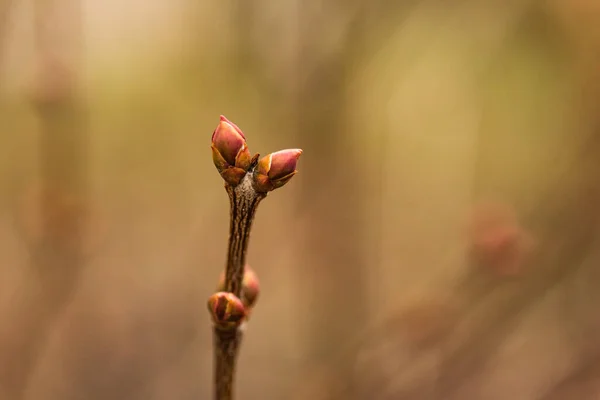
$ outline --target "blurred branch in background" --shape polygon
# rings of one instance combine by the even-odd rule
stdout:
[[[90,209],[88,197],[88,154],[87,121],[79,84],[82,62],[82,48],[83,32],[80,0],[35,1],[34,21],[37,74],[31,93],[31,104],[37,113],[39,125],[39,183],[28,183],[23,197],[17,222],[20,226],[20,235],[30,254],[37,282],[30,282],[24,289],[23,303],[16,306],[12,329],[14,337],[11,348],[1,354],[5,357],[2,379],[11,399],[23,399],[27,390],[28,383],[56,318],[68,302],[77,286],[77,279],[84,262],[82,251]]]
[[[547,393],[540,396],[537,400],[554,400],[577,399],[591,399],[596,398],[597,394],[600,389],[600,363],[597,357],[591,357],[589,360],[585,360],[578,365],[564,378],[550,388]]]
[[[522,215],[529,215],[523,222],[536,231],[537,250],[535,257],[524,266],[522,278],[513,283],[502,285],[486,295],[489,299],[471,300],[479,309],[475,314],[478,321],[466,340],[451,350],[443,365],[439,394],[445,396],[466,396],[459,390],[461,385],[473,385],[473,379],[478,375],[489,373],[487,366],[511,335],[536,311],[554,289],[559,290],[584,265],[597,237],[597,220],[595,214],[600,169],[590,164],[598,150],[596,133],[572,121],[582,114],[575,108],[567,108],[566,105],[583,104],[583,99],[576,97],[570,102],[571,93],[578,93],[576,83],[569,80],[569,68],[572,64],[564,50],[564,33],[538,7],[522,21],[523,30],[517,30],[513,49],[525,44],[530,50],[530,55],[537,53],[551,62],[543,62],[530,76],[527,70],[528,66],[511,65],[511,60],[504,61],[498,69],[505,80],[501,85],[512,85],[510,79],[522,86],[533,84],[539,79],[539,89],[533,91],[529,101],[524,95],[521,109],[516,111],[510,100],[504,106],[500,103],[496,110],[507,107],[506,111],[488,119],[489,123],[484,125],[487,133],[482,140],[476,185],[479,197],[508,197]],[[513,168],[520,176],[512,182],[506,180],[507,172]],[[537,131],[546,139],[533,141]],[[576,133],[565,127],[571,126],[582,128]],[[519,81],[516,74],[522,74],[530,79]],[[559,115],[548,112],[554,109],[564,109]],[[540,169],[551,172],[544,177],[539,174]],[[553,89],[544,79],[556,82]],[[523,118],[514,118],[522,112]]]
[[[0,0],[0,71],[1,73],[4,62],[5,56],[5,52],[7,36],[7,32],[10,26],[10,17],[13,6],[14,0]]]
[[[365,198],[375,195],[360,186],[365,179],[362,163],[365,156],[352,138],[352,131],[346,124],[346,110],[345,85],[358,52],[361,48],[365,17],[369,4],[358,1],[303,2],[299,11],[300,43],[298,47],[296,97],[291,104],[296,116],[296,134],[301,138],[307,161],[301,174],[302,194],[297,207],[297,214],[303,217],[304,235],[301,256],[302,271],[298,271],[300,284],[296,291],[306,308],[306,319],[300,328],[307,338],[306,357],[311,363],[328,361],[338,349],[336,344],[342,344],[359,327],[365,325],[367,308],[365,274],[369,267],[369,258],[365,253],[365,241],[363,228]],[[345,368],[347,364],[342,363],[335,368]]]
[[[490,374],[502,374],[501,368],[493,364],[506,351],[505,347],[544,306],[550,292],[563,286],[568,277],[576,273],[590,253],[596,237],[597,225],[595,214],[597,178],[600,168],[589,164],[596,152],[595,135],[576,122],[580,114],[572,104],[570,94],[579,90],[569,79],[570,63],[560,33],[538,4],[532,9],[525,2],[507,7],[517,16],[500,37],[501,52],[493,52],[493,62],[484,64],[493,72],[484,74],[483,90],[492,85],[486,94],[492,102],[484,114],[476,169],[475,201],[486,198],[515,204],[520,224],[534,231],[536,255],[516,270],[517,277],[493,277],[490,264],[474,265],[466,271],[466,281],[456,286],[454,294],[460,313],[451,318],[452,330],[444,330],[433,324],[419,324],[420,318],[400,318],[406,325],[394,324],[396,317],[391,316],[372,332],[365,333],[365,343],[358,347],[358,355],[368,352],[368,357],[358,357],[353,389],[328,398],[347,398],[350,392],[357,398],[466,398],[480,398],[490,395],[486,386]],[[432,347],[415,349],[413,328],[425,335],[441,330],[446,334],[437,335]],[[543,378],[557,372],[547,368],[532,374],[525,390],[535,393]],[[527,392],[508,387],[497,392],[499,396],[526,396]],[[430,306],[419,312],[418,304],[414,311],[428,320]],[[465,2],[461,19],[475,6],[469,2]],[[410,315],[410,309],[400,306],[399,315]],[[517,245],[511,238],[503,247]],[[494,250],[496,258],[505,256]],[[440,315],[451,316],[450,309]],[[432,393],[433,381],[438,385]]]

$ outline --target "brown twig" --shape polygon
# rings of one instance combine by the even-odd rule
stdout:
[[[246,142],[245,136],[237,126],[221,116],[220,124],[213,134],[211,147],[214,163],[225,182],[225,187],[230,199],[230,232],[226,267],[223,279],[219,286],[219,291],[209,298],[208,305],[214,324],[214,395],[216,400],[232,400],[234,395],[234,383],[236,362],[243,334],[243,324],[247,319],[258,294],[257,282],[252,280],[253,274],[246,267],[246,258],[252,224],[259,204],[269,192],[286,184],[296,173],[296,163],[302,151],[298,149],[289,149],[270,154],[259,160],[259,154],[251,157]]]
[[[247,252],[252,224],[256,211],[260,202],[266,195],[255,190],[252,184],[252,175],[250,171],[244,178],[241,184],[235,187],[226,183],[226,188],[230,201],[230,232],[225,279],[225,290],[240,298],[242,297],[242,281],[245,268]],[[233,399],[233,384],[236,360],[243,334],[241,326],[224,327],[214,326],[215,374],[215,398],[219,400],[228,400]]]
[[[230,199],[230,232],[227,261],[225,285],[226,290],[241,298],[241,288],[247,251],[252,223],[259,204],[266,194],[257,192],[252,185],[252,174],[248,173],[240,185],[236,187],[226,184],[226,189]]]

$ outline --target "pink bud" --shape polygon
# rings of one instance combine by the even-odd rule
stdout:
[[[223,116],[222,116],[219,124],[212,136],[212,144],[223,158],[229,165],[234,166],[237,155],[243,148],[247,144],[244,136],[240,130]]]
[[[225,181],[234,186],[238,184],[249,169],[251,161],[251,156],[247,146],[245,137],[242,131],[225,117],[221,115],[219,124],[212,136],[212,144],[211,146],[214,164]]]
[[[269,154],[261,159],[258,163],[255,173],[255,181],[258,192],[266,192],[271,191],[285,185],[296,173],[297,161],[302,153],[302,149],[288,149]]]
[[[212,295],[208,300],[208,308],[215,323],[222,327],[233,327],[239,325],[246,316],[246,312],[243,304],[240,299],[233,294],[228,292],[219,292]]]
[[[242,293],[243,301],[244,305],[248,308],[252,307],[256,304],[260,291],[260,286],[258,278],[255,272],[250,268],[246,266],[242,284]]]
[[[511,207],[501,204],[483,204],[474,209],[471,219],[470,232],[470,249],[472,257],[479,263],[502,276],[514,276],[523,273],[523,267],[534,246],[533,238],[529,232],[520,224],[514,211]]]

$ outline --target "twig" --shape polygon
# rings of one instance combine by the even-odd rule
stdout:
[[[225,280],[225,290],[234,294],[237,298],[241,298],[242,282],[245,268],[246,256],[252,223],[259,204],[266,194],[257,193],[252,184],[252,174],[248,173],[244,178],[241,184],[235,187],[226,183],[226,189],[230,199],[230,232]],[[215,398],[221,400],[233,399],[233,384],[235,369],[235,365],[240,344],[243,334],[241,326],[221,327],[215,324],[214,331],[215,369]]]
[[[583,398],[587,393],[591,394],[595,392],[597,387],[598,378],[600,371],[600,360],[597,353],[592,355],[583,360],[577,365],[563,378],[550,387],[547,391],[538,397],[537,400],[547,400],[573,398]]]
[[[266,197],[267,193],[284,185],[296,174],[296,163],[302,151],[298,149],[283,150],[266,156],[259,160],[259,154],[251,157],[246,142],[245,136],[237,126],[221,115],[221,120],[212,137],[212,148],[213,160],[217,169],[225,181],[225,187],[230,199],[230,232],[225,273],[218,292],[212,295],[207,302],[214,324],[214,392],[215,400],[232,400],[234,395],[234,383],[236,362],[243,333],[243,325],[247,319],[258,294],[258,288],[254,276],[246,266],[246,257],[252,224],[259,203]]]
[[[230,199],[230,232],[225,282],[226,286],[226,290],[241,298],[242,282],[247,251],[252,223],[257,209],[260,202],[266,195],[266,193],[258,193],[254,188],[252,184],[252,174],[250,171],[244,178],[241,184],[236,187],[226,184],[226,189]]]

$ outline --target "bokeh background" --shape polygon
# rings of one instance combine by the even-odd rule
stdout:
[[[129,399],[211,399],[212,374],[211,326],[205,304],[225,263],[229,201],[209,155],[210,136],[222,113],[245,130],[251,151],[265,153],[288,147],[305,149],[295,179],[261,203],[253,231],[248,260],[260,276],[262,293],[242,346],[237,379],[238,399],[600,399],[600,252],[598,233],[600,174],[600,3],[592,0],[412,0],[400,1],[320,0],[256,1],[125,0],[1,0],[0,17],[0,400]]]

